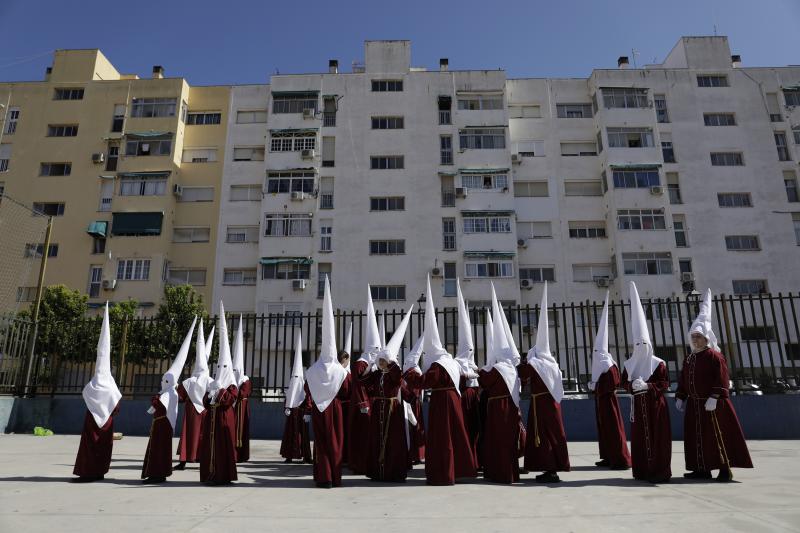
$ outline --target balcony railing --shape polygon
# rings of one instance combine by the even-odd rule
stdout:
[[[323,112],[323,127],[336,127],[336,112]]]
[[[447,125],[452,124],[451,119],[451,111],[449,110],[439,110],[439,124],[442,125]]]

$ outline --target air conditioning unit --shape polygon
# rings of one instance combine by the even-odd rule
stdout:
[[[102,288],[105,290],[114,290],[116,286],[117,280],[115,279],[103,279],[102,282]]]
[[[455,193],[456,197],[463,198],[467,197],[467,189],[463,187],[456,187],[455,189]]]
[[[105,160],[105,154],[101,152],[102,153],[93,153],[92,156],[92,162],[95,164],[99,164],[104,162]]]
[[[525,239],[518,239],[517,242],[517,246],[520,248],[527,248],[527,240]]]
[[[532,290],[533,286],[533,282],[529,279],[522,279],[520,282],[520,287],[527,290]]]
[[[306,119],[313,119],[315,116],[315,110],[312,108],[305,108],[307,109],[303,109],[303,118]]]
[[[683,283],[690,282],[694,281],[695,277],[693,272],[685,272],[681,273],[681,282]]]
[[[305,193],[301,191],[295,191],[291,192],[291,200],[296,201],[301,201],[305,199]]]
[[[140,151],[143,153],[149,153],[150,151],[150,147],[149,143],[143,143],[139,145]]]
[[[430,270],[431,277],[440,277],[442,274],[441,268],[439,267],[435,267]]]
[[[309,160],[314,158],[315,156],[315,151],[312,149],[305,149],[301,151],[301,158],[304,160]]]
[[[183,192],[183,186],[179,184],[174,184],[173,187],[173,194],[177,197],[181,197]]]
[[[609,285],[610,279],[607,277],[596,277],[594,281],[598,287],[608,287]]]
[[[292,289],[297,291],[301,291],[306,289],[307,284],[307,280],[303,279],[295,279],[297,280],[292,280]]]
[[[653,195],[662,195],[663,193],[663,187],[661,186],[651,186],[650,189],[650,193]]]
[[[512,163],[516,164],[520,164],[522,162],[522,158],[519,154],[515,153],[513,154],[511,154],[511,159]]]

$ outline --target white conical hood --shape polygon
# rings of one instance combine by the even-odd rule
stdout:
[[[211,355],[213,349],[213,342],[214,336],[216,329],[216,325],[213,325],[211,330],[208,336],[206,338],[205,345],[206,367]]]
[[[347,372],[338,361],[335,339],[335,325],[330,292],[329,280],[326,274],[324,289],[324,294],[322,314],[322,340],[319,357],[315,363],[310,366],[306,374],[306,380],[313,400],[320,412],[324,412],[335,398],[347,376]]]
[[[595,339],[592,357],[592,371],[591,382],[597,383],[603,373],[616,364],[609,351],[608,344],[608,314],[609,308],[608,304],[609,294],[607,290],[605,298],[604,306]]]
[[[422,355],[422,346],[424,339],[424,333],[418,337],[418,338],[409,352],[405,354],[403,368],[403,373],[411,369],[419,366],[419,361]]]
[[[362,354],[359,360],[365,361],[370,365],[374,364],[375,356],[382,347],[382,343],[378,326],[370,288],[368,284],[368,295],[366,317],[366,326],[364,334],[365,335]]]
[[[86,384],[82,392],[83,398],[98,427],[102,428],[105,425],[122,396],[111,373],[111,344],[108,305],[106,302],[100,336],[98,342],[95,372],[90,382]]]
[[[459,383],[460,381],[460,368],[453,358],[442,345],[439,334],[435,310],[430,283],[430,279],[428,276],[427,281],[427,290],[424,329],[423,351],[425,356],[425,365],[429,368],[431,364],[437,363],[446,370],[452,381],[456,391],[460,395]]]
[[[379,359],[384,359],[392,363],[399,364],[399,353],[403,343],[413,307],[413,304],[407,312],[400,324],[387,344],[381,351],[378,356]]]
[[[692,324],[689,331],[689,337],[693,333],[699,333],[707,339],[708,343],[708,347],[716,351],[719,351],[718,341],[712,327],[712,294],[710,288],[708,288],[703,301],[700,305],[699,314]]]
[[[457,295],[458,317],[458,337],[457,352],[455,358],[460,367],[462,374],[473,373],[474,357],[474,346],[470,319],[463,297],[460,286],[460,280],[457,279]]]
[[[353,327],[352,319],[348,324],[348,328],[345,337],[344,346],[343,350],[348,356],[350,358],[349,361],[352,361],[351,351],[352,349]],[[349,373],[351,373],[351,367],[349,363],[344,369]]]
[[[241,387],[243,383],[249,380],[249,377],[245,374],[244,367],[244,349],[243,326],[243,318],[241,313],[239,323],[235,337],[233,351],[232,361],[234,376],[236,380],[237,387]]]
[[[517,347],[505,312],[504,311],[502,306],[498,299],[498,305],[500,312],[500,317],[502,320],[503,330],[507,340],[510,349],[511,349],[518,364],[521,359],[519,351]],[[492,284],[492,289],[494,292],[494,288]]]
[[[198,329],[196,344],[195,360],[191,376],[183,381],[182,384],[193,407],[197,413],[201,413],[206,409],[203,405],[203,397],[207,389],[208,385],[212,380],[209,374],[208,365],[208,357],[211,351],[211,336],[209,338],[207,347],[204,337],[203,322],[201,318]],[[212,335],[215,328],[212,328]]]
[[[483,370],[491,370],[495,362],[493,358],[495,357],[494,344],[494,326],[492,318],[492,311],[491,307],[486,310],[486,338],[485,336],[486,364]]]
[[[296,332],[295,341],[295,351],[292,371],[285,400],[285,408],[295,408],[301,405],[305,398],[304,385],[305,382],[303,374],[302,357],[302,337],[301,330],[299,327]]]
[[[159,400],[166,409],[166,416],[174,430],[176,426],[178,411],[179,397],[176,389],[178,380],[186,361],[190,347],[192,338],[197,320],[195,315],[189,331],[186,335],[176,357],[168,370],[162,377],[161,388],[159,396]]]
[[[213,381],[209,385],[211,403],[215,402],[217,395],[220,390],[225,390],[231,385],[236,385],[236,379],[233,372],[233,368],[225,314],[223,301],[220,301],[220,311],[218,319],[219,329],[218,334],[219,350],[219,354]]]
[[[663,361],[655,356],[646,321],[646,317],[634,282],[630,282],[631,324],[632,340],[634,344],[633,354],[624,364],[630,382],[638,378],[647,381],[659,365]]]
[[[556,402],[560,403],[564,393],[563,388],[562,373],[557,362],[550,352],[547,298],[547,282],[545,282],[540,307],[535,346],[527,353],[527,361],[537,372]]]
[[[381,349],[385,348],[386,344],[386,332],[385,317],[386,313],[384,312],[381,316],[379,327],[379,338],[381,345]]]
[[[493,367],[500,373],[515,404],[519,407],[519,401],[520,383],[516,367],[519,363],[519,357],[510,346],[509,339],[504,327],[503,311],[498,302],[493,284],[491,284],[492,299],[493,329],[492,355]]]

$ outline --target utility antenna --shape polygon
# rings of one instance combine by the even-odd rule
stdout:
[[[633,48],[631,50],[631,55],[634,65],[634,69],[638,68],[637,65],[636,58],[639,54],[640,56],[640,52]]]

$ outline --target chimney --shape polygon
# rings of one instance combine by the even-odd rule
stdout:
[[[628,56],[620,56],[617,61],[619,70],[620,69],[627,69],[629,66],[629,60]]]
[[[164,77],[164,69],[163,67],[159,65],[154,65],[152,71],[152,78],[155,79],[163,79]]]
[[[50,78],[52,73],[52,67],[48,67],[46,68],[45,81],[49,81]]]
[[[333,74],[337,74],[338,72],[338,60],[334,59],[330,59],[329,62],[329,73]]]
[[[440,67],[440,71],[448,71],[449,66],[449,62],[448,58],[440,58],[440,62],[439,63]]]
[[[742,64],[741,56],[737,54],[731,56],[731,64],[732,68],[739,68],[743,65]]]

